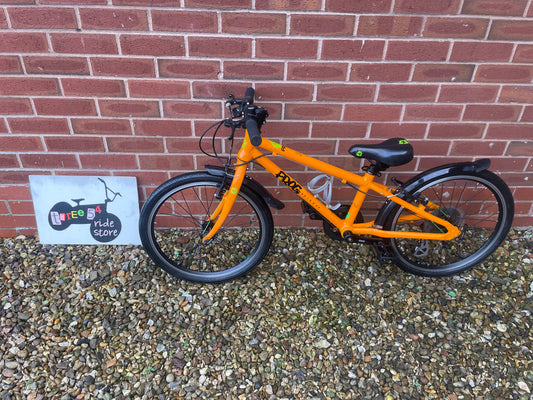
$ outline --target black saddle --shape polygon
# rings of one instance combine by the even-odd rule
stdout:
[[[354,145],[349,148],[349,153],[358,158],[363,158],[377,163],[380,168],[385,168],[402,165],[407,163],[413,159],[413,147],[404,138],[391,138],[381,143],[369,145]]]
[[[77,203],[78,206],[80,202],[86,199],[83,198],[79,198],[81,199],[70,199],[74,202]]]

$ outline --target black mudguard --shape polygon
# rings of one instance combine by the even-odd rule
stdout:
[[[436,167],[423,172],[415,176],[402,185],[401,193],[399,195],[400,198],[404,199],[419,186],[425,183],[443,176],[460,174],[466,172],[479,172],[488,169],[490,166],[490,159],[481,159],[474,162],[470,162],[454,163]],[[389,215],[397,204],[391,200],[387,200],[380,210],[375,221],[375,225],[378,226],[383,227]]]
[[[284,203],[272,196],[272,194],[262,185],[254,179],[246,175],[243,183],[246,187],[252,191],[265,200],[266,203],[271,207],[275,209],[281,210],[285,207]],[[207,172],[211,175],[218,176],[224,176],[225,172],[225,168],[217,166],[207,165],[206,164],[205,168]],[[232,178],[234,174],[234,170],[229,170],[228,175]]]

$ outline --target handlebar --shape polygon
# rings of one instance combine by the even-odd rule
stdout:
[[[246,122],[245,126],[248,132],[249,137],[252,145],[256,146],[260,145],[262,141],[261,134],[258,128],[257,123],[255,119],[250,118]]]
[[[246,128],[252,145],[257,146],[261,144],[262,140],[260,131],[260,127],[265,123],[268,113],[264,108],[254,105],[255,90],[251,87],[247,88],[244,98],[236,99],[233,95],[229,95],[226,105],[230,111],[230,118],[225,120],[225,126],[236,128],[241,127]]]

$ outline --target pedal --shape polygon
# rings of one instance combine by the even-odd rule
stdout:
[[[391,254],[387,246],[381,242],[379,243],[372,243],[372,247],[374,251],[376,257],[380,263],[381,264],[382,264],[393,261],[395,257]]]

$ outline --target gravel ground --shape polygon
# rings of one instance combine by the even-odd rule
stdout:
[[[152,264],[141,249],[131,246],[43,246],[33,238],[0,239],[0,371],[0,399],[413,399],[530,399],[533,392],[533,253],[531,231],[512,231],[502,247],[485,263],[460,276],[440,279],[424,278],[406,274],[393,265],[379,265],[367,246],[353,245],[333,241],[314,231],[285,230],[276,232],[275,243],[266,260],[246,278],[219,285],[200,285],[174,280]]]

